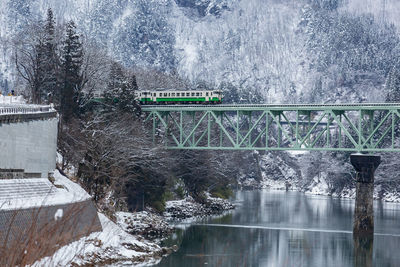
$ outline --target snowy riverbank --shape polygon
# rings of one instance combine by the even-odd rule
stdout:
[[[163,215],[166,219],[171,220],[175,220],[186,219],[194,217],[202,217],[212,215],[219,214],[227,210],[234,209],[234,205],[228,201],[220,198],[214,198],[209,195],[208,194],[205,203],[201,204],[195,201],[192,197],[188,197],[182,200],[167,201],[166,205],[166,209]]]
[[[189,197],[182,200],[175,200],[166,202],[166,209],[162,216],[150,211],[152,210],[131,213],[129,212],[115,212],[115,223],[101,213],[98,214],[103,230],[100,232],[96,232],[60,248],[52,256],[44,258],[31,265],[35,267],[44,266],[87,266],[110,265],[114,266],[149,265],[157,263],[163,257],[175,251],[178,247],[160,247],[160,241],[166,238],[174,232],[173,227],[169,225],[168,220],[176,220],[202,217],[210,215],[219,214],[226,210],[235,208],[229,201],[218,198],[214,198],[207,194],[204,204],[197,203],[193,198]],[[62,182],[71,190],[77,194],[82,195],[82,192],[87,194],[79,185],[73,182],[56,171],[56,178],[54,182],[58,185]]]
[[[260,189],[283,190],[297,191],[312,195],[322,195],[343,198],[355,199],[355,187],[354,170],[347,158],[339,155],[334,156],[328,153],[312,153],[303,151],[301,152],[282,152],[278,153],[270,152],[262,154],[258,152],[254,152],[259,158],[258,164],[260,168],[260,172],[258,176],[248,176],[244,175],[239,181],[239,188],[246,189]],[[400,203],[400,183],[397,182],[400,176],[397,171],[397,165],[392,163],[394,160],[392,155],[384,155],[381,165],[375,174],[374,199],[389,202]]]
[[[243,182],[244,188],[253,189],[287,190],[294,191],[303,192],[310,195],[317,195],[330,196],[340,198],[344,198],[355,199],[356,194],[356,190],[354,186],[345,185],[344,187],[339,190],[334,190],[327,180],[327,173],[322,173],[318,176],[315,176],[309,184],[303,186],[299,186],[292,181],[284,180],[280,180],[264,179],[260,182],[256,181],[253,179],[247,180]],[[387,202],[400,203],[400,192],[393,188],[389,191],[384,184],[375,184],[374,191],[374,200],[379,200]]]
[[[93,266],[113,264],[113,266],[119,266],[137,264],[145,262],[150,263],[154,263],[161,259],[162,255],[166,253],[166,249],[153,242],[144,239],[139,236],[134,236],[124,231],[116,224],[103,215],[99,213],[99,218],[102,225],[103,231],[93,233],[74,242],[62,247],[53,255],[42,259],[33,264],[34,267],[45,266]]]

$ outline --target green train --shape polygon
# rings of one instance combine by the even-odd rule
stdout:
[[[160,105],[183,104],[218,104],[222,103],[223,97],[222,91],[220,90],[191,91],[175,90],[166,90],[164,91],[136,91],[135,96],[142,105]]]

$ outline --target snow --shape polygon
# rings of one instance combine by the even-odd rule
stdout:
[[[206,194],[207,199],[204,204],[197,203],[191,196],[187,197],[181,200],[177,200],[167,201],[165,211],[162,215],[168,220],[172,220],[176,219],[181,220],[185,220],[186,223],[192,220],[187,218],[199,218],[210,215],[219,214],[223,212],[234,208],[234,205],[228,201],[224,199],[211,197],[207,192]]]
[[[78,184],[72,181],[66,177],[61,174],[58,170],[55,170],[53,174],[54,179],[54,185],[57,187],[61,187],[70,193],[74,198],[75,199],[80,201],[85,200],[91,198],[91,196]]]
[[[117,212],[115,213],[117,223],[123,230],[131,234],[144,236],[151,238],[164,238],[168,236],[172,231],[172,227],[166,222],[164,218],[156,214],[145,211],[131,213],[129,212]]]
[[[3,195],[0,199],[0,209],[5,210],[25,209],[35,207],[59,205],[67,203],[74,203],[83,201],[92,198],[89,194],[77,184],[60,174],[57,169],[54,173],[54,185],[47,178],[23,179],[0,180],[0,186],[11,186],[15,189],[9,191],[7,195]],[[35,186],[42,193],[38,194],[32,192],[27,185]]]
[[[21,96],[4,96],[0,94],[0,104],[24,104],[26,103],[25,99]]]
[[[329,195],[329,187],[327,181],[326,183],[327,173],[322,173],[322,174],[313,178],[313,181],[311,185],[305,193],[307,194],[318,195]]]
[[[290,150],[292,151],[288,151],[286,152],[293,156],[299,156],[310,153],[309,151],[300,151]]]
[[[43,258],[31,265],[32,267],[47,266],[62,266],[103,265],[113,263],[113,266],[122,266],[138,264],[154,264],[158,262],[166,250],[155,243],[144,239],[142,237],[134,236],[128,233],[122,228],[102,214],[98,213],[99,218],[103,230],[100,232],[95,232],[86,237],[83,237],[78,240],[60,248],[51,256]],[[41,183],[43,187],[51,188],[51,194],[46,194],[36,197],[21,198],[17,195],[2,205],[0,205],[0,209],[10,209],[34,207],[46,205],[53,205],[85,200],[92,197],[77,184],[65,177],[56,169],[53,174],[54,180],[54,185],[47,179],[24,179],[0,180],[0,188],[2,183],[9,183],[17,185],[20,183],[28,183],[34,184]],[[144,217],[148,218],[156,216],[145,212],[134,214],[121,212],[117,214],[120,224],[128,230],[129,224],[124,224],[122,218]],[[64,215],[62,210],[58,209],[54,216],[55,220],[61,219]],[[150,226],[142,224],[141,226]]]
[[[54,220],[57,221],[61,219],[62,219],[63,215],[63,209],[57,209],[57,210],[54,216]]]
[[[154,243],[147,241],[140,241],[135,237],[123,231],[120,227],[110,220],[104,215],[100,213],[98,215],[104,231],[93,233],[57,250],[55,254],[50,257],[46,257],[34,263],[31,267],[48,266],[70,266],[97,265],[114,262],[113,266],[122,266],[142,263],[144,261],[149,264],[151,263],[155,264],[160,259],[154,259],[161,253],[161,247]]]

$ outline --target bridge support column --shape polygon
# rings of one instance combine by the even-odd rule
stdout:
[[[352,164],[356,171],[356,199],[354,217],[353,232],[353,236],[372,236],[374,231],[373,202],[374,178],[374,172],[378,167],[381,161],[380,156],[367,155],[359,154],[352,154],[350,157],[351,164]]]
[[[351,154],[350,159],[351,163],[356,171],[356,198],[353,229],[354,253],[355,253],[354,264],[355,267],[372,267],[373,261],[373,238],[374,228],[373,205],[374,175],[375,170],[377,169],[381,161],[380,156],[357,154]]]

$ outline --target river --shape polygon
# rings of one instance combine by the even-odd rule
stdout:
[[[178,230],[170,239],[166,240],[164,245],[170,245],[177,244],[179,248],[176,252],[163,259],[156,266],[182,267],[193,266],[291,266],[302,267],[355,266],[355,258],[361,256],[359,250],[355,252],[353,241],[352,228],[354,205],[354,200],[333,198],[325,196],[313,196],[298,192],[258,190],[254,191],[237,191],[232,201],[237,205],[236,209],[218,217],[210,218],[192,223],[177,223]],[[374,201],[375,215],[375,231],[371,256],[367,261],[367,266],[400,266],[400,204]]]

